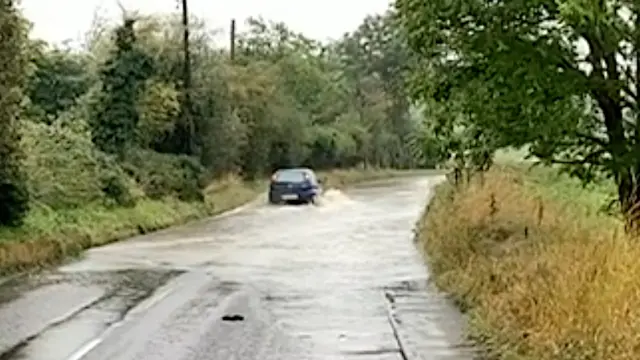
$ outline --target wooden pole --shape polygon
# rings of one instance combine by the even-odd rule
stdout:
[[[183,36],[184,67],[183,69],[184,103],[183,114],[185,123],[189,128],[188,150],[191,155],[196,154],[195,141],[195,126],[191,110],[192,110],[191,95],[192,79],[191,58],[189,42],[190,38],[189,28],[188,7],[188,0],[182,0],[182,14]]]
[[[236,23],[235,19],[231,19],[230,30],[230,58],[232,62],[235,60],[235,50],[236,27]]]

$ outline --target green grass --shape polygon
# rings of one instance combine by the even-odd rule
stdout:
[[[79,209],[51,211],[44,209],[36,209],[28,215],[23,226],[16,228],[0,228],[0,275],[59,263],[67,258],[79,255],[86,249],[157,230],[186,223],[190,221],[217,214],[234,208],[254,199],[261,189],[257,184],[234,181],[223,184],[218,183],[207,189],[205,203],[190,203],[171,198],[159,200],[143,199],[138,201],[135,207],[127,208],[108,208],[101,205],[91,204]]]
[[[587,216],[595,215],[599,217],[606,214],[618,217],[615,208],[609,209],[609,205],[616,200],[615,186],[611,180],[602,180],[588,184],[584,184],[579,180],[559,171],[559,167],[534,166],[535,160],[525,160],[526,149],[512,150],[508,149],[496,152],[496,164],[500,167],[513,169],[525,174],[526,189],[533,192],[546,199],[562,204],[567,211]]]
[[[528,171],[528,179],[533,187],[540,189],[544,189],[545,196],[567,203],[584,207],[585,211],[592,212],[597,211],[613,199],[615,198],[615,189],[613,183],[604,181],[586,185],[581,183],[578,179],[572,178],[565,174],[560,174],[556,169],[550,168],[535,168]]]

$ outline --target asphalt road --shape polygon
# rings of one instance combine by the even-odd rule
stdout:
[[[0,288],[0,359],[47,360],[232,360],[290,360],[319,359],[375,360],[398,359],[461,360],[473,359],[472,351],[461,342],[462,321],[459,314],[443,297],[428,285],[428,273],[412,242],[412,228],[427,200],[429,190],[441,177],[411,177],[370,184],[342,192],[330,190],[319,206],[274,207],[256,203],[223,216],[89,251],[83,259],[47,273],[5,281]]]

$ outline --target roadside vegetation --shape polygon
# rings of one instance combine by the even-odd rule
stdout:
[[[29,23],[20,12],[17,0],[0,3],[0,179],[0,274],[55,263],[83,249],[225,211],[254,199],[263,189],[267,175],[276,168],[287,166],[309,166],[319,170],[331,186],[394,174],[394,170],[433,166],[420,113],[410,108],[401,71],[407,62],[407,50],[388,14],[366,17],[361,26],[334,42],[320,43],[288,28],[285,24],[259,19],[248,19],[246,31],[236,34],[233,51],[216,46],[216,32],[195,16],[189,15],[189,47],[185,47],[181,15],[142,15],[124,12],[122,20],[115,24],[96,22],[79,49],[56,46],[29,37]]]
[[[408,85],[414,100],[424,105],[427,123],[433,135],[451,157],[449,181],[439,186],[419,225],[418,241],[425,252],[437,285],[452,295],[470,319],[469,334],[493,360],[628,360],[640,358],[640,252],[638,242],[640,219],[640,114],[638,107],[640,76],[639,6],[629,1],[592,2],[565,0],[471,2],[462,0],[444,1],[397,0],[395,6],[407,43],[418,59],[411,66]],[[518,148],[527,159],[504,158],[504,148]]]
[[[434,197],[418,227],[419,246],[423,249],[437,285],[449,293],[469,318],[469,335],[486,352],[489,359],[537,360],[598,359],[636,359],[639,354],[637,309],[640,304],[640,270],[637,240],[625,234],[622,219],[607,213],[605,206],[615,193],[613,186],[605,183],[583,188],[579,182],[550,169],[498,164],[481,176],[477,175],[468,183],[446,182],[438,187]]]

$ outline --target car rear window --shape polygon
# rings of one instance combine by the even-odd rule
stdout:
[[[305,180],[305,172],[298,170],[287,170],[283,171],[278,171],[275,175],[275,176],[274,180],[278,182],[301,182]]]

